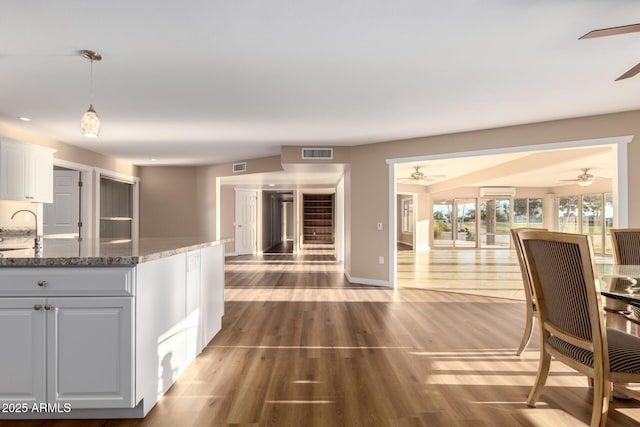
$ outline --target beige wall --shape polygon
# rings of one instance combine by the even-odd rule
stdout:
[[[140,172],[140,237],[199,237],[206,238],[200,228],[198,212],[197,171],[196,167],[141,167]]]

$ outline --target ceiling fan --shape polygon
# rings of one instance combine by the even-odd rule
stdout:
[[[578,175],[576,179],[569,179],[563,180],[561,181],[575,182],[579,185],[584,187],[593,184],[595,178],[593,174],[587,172],[591,169],[589,168],[585,168],[581,169],[583,173]]]
[[[420,171],[420,166],[414,166],[415,171],[408,177],[404,178],[400,178],[400,181],[406,183],[423,185],[433,181],[437,179],[445,178],[446,176],[441,174],[437,175],[426,175]]]
[[[601,29],[593,30],[580,37],[579,39],[585,39],[630,33],[636,32],[640,32],[640,24],[632,24],[629,25],[605,28]],[[634,76],[640,73],[640,63],[639,63],[633,67],[616,79],[615,81],[626,79]]]

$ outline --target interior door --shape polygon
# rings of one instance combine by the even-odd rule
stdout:
[[[253,254],[257,252],[257,191],[249,190],[236,190],[235,228],[235,251],[237,255],[249,254]]]
[[[54,186],[53,203],[48,204],[44,204],[44,213],[43,222],[45,235],[60,234],[79,236],[80,210],[80,186],[79,188],[80,175],[80,171],[64,170],[54,170]]]

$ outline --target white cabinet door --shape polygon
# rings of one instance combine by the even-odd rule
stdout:
[[[133,332],[132,297],[86,298],[48,298],[47,303],[48,323],[47,327],[48,367],[48,402],[70,403],[72,408],[111,408],[134,407],[133,376]]]
[[[199,334],[200,330],[199,326],[200,322],[201,282],[201,250],[187,252],[186,261],[186,317],[185,321],[186,339],[186,361],[192,361],[202,350]]]
[[[30,151],[29,167],[30,167],[27,181],[28,185],[27,192],[31,201],[46,203],[53,203],[53,156],[50,150],[33,147]]]
[[[27,180],[28,158],[28,150],[26,145],[10,142],[3,141],[0,146],[0,200],[27,200]]]
[[[201,338],[200,349],[204,348],[222,328],[222,317],[224,313],[224,243],[201,249],[202,276],[201,283]]]
[[[45,371],[46,361],[46,344],[45,331],[46,317],[43,298],[0,298],[0,340],[3,344],[0,353],[0,403],[28,403],[30,408],[32,403],[46,402],[46,375]]]
[[[186,334],[185,330],[186,302],[185,282],[186,278],[186,254],[179,254],[139,264],[136,268],[136,342],[137,348],[136,357],[137,399],[144,399],[145,408],[151,408],[157,401],[171,386],[186,367]]]

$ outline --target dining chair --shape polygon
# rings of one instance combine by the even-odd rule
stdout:
[[[522,247],[521,242],[516,232],[526,230],[545,230],[547,229],[525,228],[511,228],[510,230],[519,263],[525,295],[526,313],[525,325],[523,335],[521,341],[515,355],[520,356],[527,347],[531,337],[534,323],[537,313],[533,291],[527,269],[524,262]]]
[[[543,231],[520,231],[518,236],[522,243],[525,264],[529,272],[537,306],[541,340],[539,365],[536,381],[527,399],[528,406],[534,407],[543,390],[549,371],[552,357],[562,362],[593,380],[593,406],[591,420],[591,427],[606,425],[612,382],[640,383],[640,338],[605,326],[600,293],[597,285],[593,251],[589,237],[585,235]]]
[[[615,264],[628,265],[640,265],[640,228],[621,228],[619,229],[610,229],[610,233],[614,255],[614,260]],[[633,323],[638,324],[640,317],[640,308],[633,306],[629,306],[620,302],[612,302],[609,305],[620,313],[627,311],[633,315],[628,315],[624,318]]]
[[[610,233],[614,254],[614,261],[616,264],[631,265],[640,265],[640,228],[627,228],[625,229],[610,229]]]

